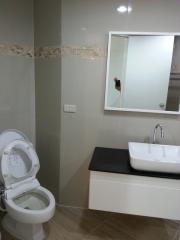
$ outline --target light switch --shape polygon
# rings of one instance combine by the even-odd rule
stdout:
[[[77,111],[77,106],[75,105],[69,105],[69,112],[74,113]]]
[[[64,104],[64,112],[75,113],[77,110],[77,106],[75,105]]]
[[[69,112],[69,105],[65,104],[64,105],[64,112]]]

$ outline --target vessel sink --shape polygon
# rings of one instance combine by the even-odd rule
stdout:
[[[131,167],[138,170],[151,171],[159,172],[176,173],[180,173],[180,146],[168,145],[153,144],[143,143],[130,142],[128,143],[130,158],[130,163]]]

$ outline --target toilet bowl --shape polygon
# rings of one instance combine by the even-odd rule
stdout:
[[[24,134],[16,130],[8,130],[0,134],[0,181],[4,188],[2,196],[3,202],[7,212],[2,223],[4,228],[15,237],[22,240],[40,240],[45,239],[45,233],[43,229],[42,223],[49,221],[53,217],[55,209],[55,199],[51,192],[41,186],[36,177],[36,175],[40,167],[39,160],[31,142],[27,138]]]

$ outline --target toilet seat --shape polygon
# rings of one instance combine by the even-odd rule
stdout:
[[[54,198],[51,192],[44,188],[40,186],[35,188],[13,197],[13,198],[6,200],[5,201],[6,206],[7,210],[13,218],[20,222],[33,224],[46,222],[53,217],[54,214],[55,202]],[[31,209],[27,204],[31,205],[30,201],[34,200],[30,199],[28,203],[26,197],[28,194],[30,198],[32,198],[31,197],[33,193],[37,194],[38,195],[40,199],[36,196],[36,200],[37,201],[41,202],[40,201],[44,202],[44,206],[40,209],[34,209],[37,208]],[[23,198],[24,196],[24,199],[23,199],[18,202],[17,199]],[[24,206],[26,206],[27,207],[23,207],[23,201],[26,202]],[[36,207],[39,204],[36,202]]]

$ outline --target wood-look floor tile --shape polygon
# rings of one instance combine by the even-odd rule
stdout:
[[[120,228],[123,232],[127,233],[134,238],[138,240],[172,240],[176,234],[178,230],[179,226],[176,222],[161,219],[144,217],[138,216],[134,216],[122,214],[113,214],[106,220],[109,222],[113,225]]]
[[[104,222],[106,218],[107,213],[95,211],[79,209],[80,208],[62,208],[56,210],[56,213],[54,217],[54,221],[63,228],[67,231],[78,233],[87,234],[91,232]]]
[[[47,232],[48,236],[47,240],[180,240],[180,222],[178,221],[163,220],[161,219],[127,215],[123,214],[108,213],[96,211],[77,209],[79,208],[68,208],[57,208],[54,216],[49,223],[45,224],[45,231]],[[15,240],[15,238],[11,236],[3,230],[0,224],[0,230],[2,234],[2,240]],[[0,220],[4,216],[0,213]]]
[[[124,230],[117,225],[112,222],[110,222],[106,221],[93,232],[90,235],[86,236],[85,235],[85,240],[97,240],[95,239],[102,240],[134,240],[136,239],[127,232],[123,231]]]

